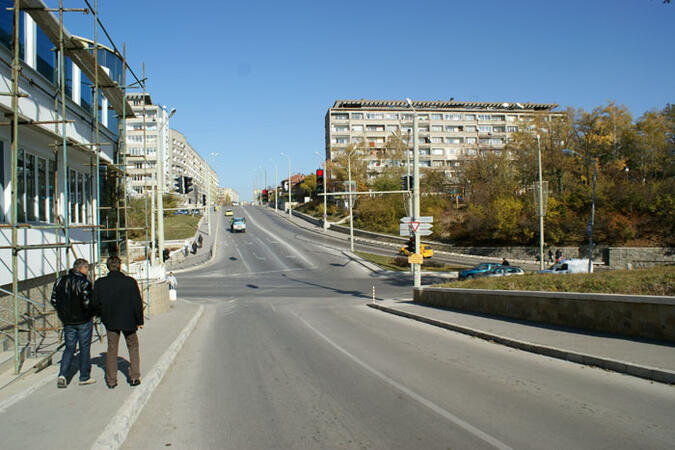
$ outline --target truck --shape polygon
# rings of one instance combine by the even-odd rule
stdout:
[[[546,270],[540,271],[540,273],[553,273],[558,274],[581,273],[589,273],[589,259],[563,259],[558,262]],[[593,267],[591,263],[590,271],[593,272]]]

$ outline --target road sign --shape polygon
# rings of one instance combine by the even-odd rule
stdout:
[[[423,223],[433,223],[433,216],[420,216],[417,221]],[[410,223],[412,220],[412,218],[408,216],[400,219],[401,224],[402,223]]]
[[[417,234],[419,236],[427,236],[433,234],[433,232],[429,229],[425,229],[427,230],[419,230]]]
[[[423,256],[420,254],[414,253],[408,256],[408,263],[411,264],[422,264],[423,262]]]
[[[407,224],[400,224],[399,233],[400,236],[405,237],[411,236],[409,224],[405,223]]]
[[[420,222],[418,221],[411,221],[410,224],[411,231],[414,233],[416,233],[420,225]]]
[[[433,225],[430,223],[421,223],[419,226],[419,230],[421,231],[425,230],[429,230],[431,229]]]

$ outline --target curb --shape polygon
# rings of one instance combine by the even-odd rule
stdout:
[[[418,321],[449,330],[457,332],[528,352],[599,368],[636,377],[668,384],[675,384],[675,371],[666,370],[608,358],[601,357],[523,341],[485,332],[471,328],[410,313],[375,303],[368,303],[367,306],[376,309],[396,315]]]
[[[117,449],[122,446],[131,428],[155,389],[159,384],[183,345],[194,329],[204,310],[205,306],[201,305],[190,321],[184,328],[168,349],[163,353],[159,360],[144,379],[141,387],[135,389],[116,413],[91,447],[93,449]]]
[[[380,267],[373,263],[372,263],[349,251],[342,251],[342,254],[346,256],[352,260],[360,264],[371,272],[375,273],[384,272]]]
[[[216,228],[213,239],[211,255],[210,258],[202,262],[186,267],[172,270],[175,273],[180,273],[193,270],[211,264],[214,260],[216,256],[217,246],[217,240],[220,230],[220,221],[216,221]]]

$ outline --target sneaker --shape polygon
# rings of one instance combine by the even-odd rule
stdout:
[[[130,386],[134,387],[140,385],[141,383],[141,381],[137,379],[135,380],[131,380],[130,382]]]
[[[79,385],[85,385],[94,384],[96,381],[96,379],[91,377],[86,380],[83,380],[79,381]]]
[[[57,380],[57,388],[61,388],[59,389],[66,388],[67,386],[67,381],[65,377],[63,376],[59,376]]]

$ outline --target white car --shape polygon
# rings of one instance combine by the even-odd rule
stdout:
[[[241,217],[236,217],[232,219],[231,226],[231,231],[232,233],[239,232],[246,232],[246,222],[245,218]]]
[[[552,266],[547,270],[540,271],[539,273],[553,273],[558,274],[581,273],[589,273],[589,263],[588,259],[563,259],[557,263]],[[593,267],[591,263],[590,272],[593,272]]]

